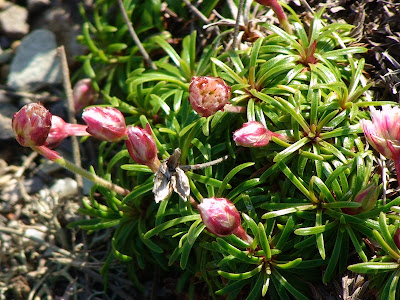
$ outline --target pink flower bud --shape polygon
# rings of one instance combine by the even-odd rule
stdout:
[[[236,144],[236,145],[240,145],[246,147],[259,147],[266,146],[272,138],[273,133],[267,129],[264,125],[259,122],[255,121],[251,121],[244,124],[243,123],[243,127],[235,131],[233,135],[233,138]]]
[[[400,157],[400,108],[387,106],[383,106],[381,112],[371,107],[371,115],[372,121],[366,120],[361,120],[361,124],[365,135],[369,143],[378,151],[383,155],[388,158],[395,160]]]
[[[368,120],[361,120],[361,124],[366,138],[370,145],[378,151],[384,156],[393,160],[396,168],[398,181],[400,185],[400,121],[399,123],[400,115],[400,108],[387,106],[382,106],[381,112],[372,107],[371,110],[371,117],[372,121]]]
[[[236,232],[241,225],[241,220],[240,215],[234,204],[226,198],[214,198],[205,198],[198,206],[203,222],[208,230],[212,233],[220,237],[228,236]]]
[[[95,103],[98,97],[98,93],[94,90],[91,79],[86,78],[80,80],[74,85],[73,90],[73,96],[74,102],[75,112],[79,112],[80,111],[84,108]]]
[[[193,77],[189,87],[189,100],[193,109],[202,117],[207,117],[212,115],[223,108],[227,104],[230,99],[231,93],[231,89],[221,78],[217,78],[209,76],[196,76]]]
[[[63,140],[69,136],[85,136],[90,134],[86,131],[87,127],[86,125],[74,124],[67,123],[61,118],[57,116],[53,115],[52,120],[51,128],[48,136],[46,140],[46,146],[49,148],[53,148],[59,145]]]
[[[19,111],[14,114],[12,121],[12,127],[14,132],[16,136],[16,140],[23,146],[27,147],[38,146],[44,145],[47,137],[50,131],[51,125],[51,119],[52,115],[47,109],[40,104],[35,103],[31,103],[22,107]]]
[[[127,128],[125,123],[125,119],[122,113],[118,110],[112,107],[103,107],[98,106],[85,109],[82,115],[83,120],[85,121],[88,127],[86,131],[96,138],[110,142],[116,142],[126,138],[127,132]]]
[[[157,149],[156,144],[151,131],[149,124],[146,124],[146,130],[139,127],[128,126],[128,138],[125,142],[129,153],[131,157],[136,163],[143,164],[148,166],[155,172],[157,171],[160,165],[160,162],[157,156]]]
[[[271,7],[272,11],[273,10],[277,17],[279,21],[281,26],[289,33],[291,33],[291,30],[288,23],[287,18],[281,6],[278,2],[277,0],[257,0],[255,1],[265,6]]]
[[[353,200],[353,202],[356,202],[361,203],[361,207],[355,208],[342,208],[342,211],[347,214],[351,215],[355,215],[360,213],[364,213],[369,211],[374,207],[379,196],[379,190],[377,182],[376,181],[378,180],[374,180],[359,192],[356,195]]]

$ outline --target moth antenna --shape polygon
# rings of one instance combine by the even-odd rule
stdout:
[[[180,166],[178,167],[184,171],[193,170],[197,170],[201,169],[218,164],[225,160],[229,158],[229,155],[226,155],[222,157],[212,161],[200,164],[192,165],[186,165]]]

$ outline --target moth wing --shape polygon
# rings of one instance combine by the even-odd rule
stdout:
[[[179,168],[176,168],[176,174],[171,179],[171,183],[174,191],[179,194],[180,197],[186,202],[187,198],[190,194],[190,187],[189,180],[187,176],[183,170]]]
[[[154,185],[153,187],[153,191],[156,203],[160,203],[159,202],[164,200],[172,193],[173,189],[173,187],[171,183],[171,177],[167,169],[166,164],[163,163],[160,167],[160,168],[156,173],[153,180]]]

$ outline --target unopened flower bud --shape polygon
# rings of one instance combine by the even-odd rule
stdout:
[[[98,97],[98,93],[94,90],[91,79],[86,78],[80,80],[74,85],[73,90],[73,96],[74,102],[75,112],[79,112],[86,107],[95,104],[96,101]]]
[[[230,235],[234,233],[241,225],[241,220],[240,215],[234,204],[226,198],[205,198],[198,206],[203,222],[208,230],[212,233],[218,236],[222,237]]]
[[[16,137],[16,139],[21,145],[26,147],[39,146],[44,145],[51,128],[51,121],[52,115],[45,107],[40,104],[35,103],[31,103],[24,106],[16,113],[14,115],[12,119],[12,127]]]
[[[361,124],[366,138],[371,145],[384,156],[393,160],[400,158],[400,125],[399,121],[400,117],[400,107],[391,107],[386,105],[383,106],[381,111],[371,108],[371,117],[372,121],[368,120],[361,120]]]
[[[111,142],[116,142],[126,138],[127,130],[125,119],[122,113],[118,110],[112,107],[103,107],[98,106],[85,109],[82,115],[83,120],[87,123],[87,132],[96,138],[106,141]]]
[[[359,192],[357,193],[353,200],[353,202],[361,203],[361,207],[355,208],[342,208],[342,211],[347,214],[351,215],[355,215],[360,213],[364,213],[369,211],[374,207],[379,196],[379,186],[378,188],[377,180],[374,180]]]
[[[400,183],[400,121],[399,123],[400,115],[400,107],[391,107],[384,104],[381,111],[371,108],[371,117],[372,121],[368,120],[361,120],[361,124],[366,138],[370,145],[371,145],[384,156],[394,161],[399,185]]]
[[[86,131],[87,127],[86,125],[74,124],[66,123],[63,119],[57,116],[52,115],[52,122],[50,131],[48,136],[46,140],[46,146],[49,148],[53,148],[59,145],[63,140],[69,136],[85,136],[90,134]]]
[[[251,121],[243,124],[242,128],[239,129],[234,132],[233,136],[234,142],[235,140],[236,145],[240,145],[246,147],[262,147],[267,145],[272,138],[272,137],[276,137],[284,141],[288,141],[288,137],[279,133],[275,133],[267,129],[264,125],[259,122],[255,121]]]
[[[229,101],[231,96],[231,88],[225,83],[223,79],[209,76],[196,76],[192,78],[189,88],[189,100],[192,107],[199,115],[203,117],[207,117],[212,115],[223,108]]]
[[[139,164],[143,164],[148,166],[155,172],[157,171],[160,165],[160,162],[157,156],[157,149],[155,141],[152,135],[151,129],[148,123],[145,130],[139,127],[132,126],[128,126],[128,138],[125,142],[129,153],[131,157],[135,162]]]
[[[257,0],[255,1],[265,6],[271,7],[272,11],[273,10],[277,17],[279,21],[281,26],[290,34],[291,34],[291,30],[288,23],[287,18],[281,6],[278,2],[277,0]]]
[[[255,121],[251,121],[246,123],[239,129],[234,132],[233,136],[234,142],[235,140],[236,145],[240,145],[246,147],[259,147],[266,146],[272,138],[272,132],[267,129],[264,125],[259,122]]]

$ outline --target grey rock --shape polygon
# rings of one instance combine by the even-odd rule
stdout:
[[[11,125],[11,121],[14,114],[18,109],[15,106],[8,103],[0,103],[0,140],[5,140],[9,139],[14,138],[14,134]]]
[[[21,38],[29,32],[29,26],[27,22],[28,12],[26,8],[16,5],[10,5],[0,12],[0,28],[3,33],[8,36],[14,38]]]
[[[22,91],[34,91],[45,86],[55,84],[61,83],[62,78],[61,73],[61,67],[56,48],[57,47],[55,37],[51,31],[43,29],[39,29],[34,31],[25,37],[18,48],[15,56],[12,61],[8,81],[8,85],[12,88]]]
[[[57,43],[59,45],[64,45],[67,57],[68,62],[70,65],[76,62],[75,57],[84,53],[85,47],[78,42],[77,38],[81,33],[81,29],[76,17],[74,18],[69,10],[65,8],[61,7],[50,7],[45,11],[41,17],[37,19],[32,21],[32,28],[43,28],[47,29],[51,31],[55,34]]]

